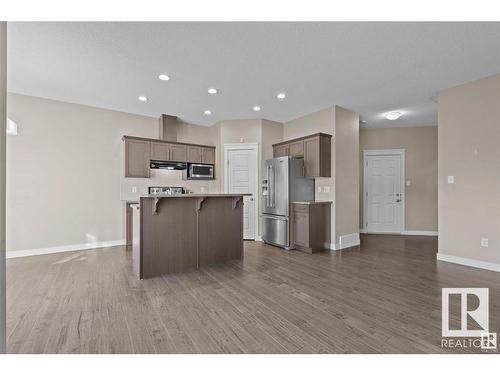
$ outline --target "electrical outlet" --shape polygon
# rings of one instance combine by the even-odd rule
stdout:
[[[137,187],[133,186],[135,187],[132,187],[132,192],[135,193],[137,192]]]
[[[448,176],[447,179],[448,184],[454,184],[454,176]]]
[[[481,247],[489,247],[489,242],[488,238],[481,238]]]
[[[325,193],[329,193],[330,189],[330,187],[329,186],[325,186],[323,189],[323,190]]]
[[[321,186],[318,186],[317,188],[317,192],[320,193],[322,192],[322,190]]]
[[[406,186],[408,187],[411,186],[411,180],[407,180],[406,182]]]
[[[205,187],[202,186],[201,189],[201,193],[204,193],[205,191]]]

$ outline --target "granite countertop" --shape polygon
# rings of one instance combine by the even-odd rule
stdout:
[[[142,195],[141,198],[182,198],[205,197],[233,197],[248,196],[252,196],[252,194],[248,193],[195,193],[191,194],[179,194],[175,195],[167,194],[154,194]]]
[[[294,204],[303,204],[307,205],[324,204],[331,204],[334,202],[330,201],[295,201],[291,203]]]

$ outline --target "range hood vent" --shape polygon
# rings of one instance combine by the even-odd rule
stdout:
[[[163,161],[151,160],[150,163],[150,168],[153,169],[157,169],[178,170],[185,170],[187,167],[186,163],[180,162],[167,161]]]

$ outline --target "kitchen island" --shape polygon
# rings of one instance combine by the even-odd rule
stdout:
[[[140,279],[149,278],[165,274],[182,272],[208,265],[233,260],[243,260],[243,194],[185,194],[183,195],[151,195],[141,197],[138,205],[133,205],[133,265],[134,271]]]

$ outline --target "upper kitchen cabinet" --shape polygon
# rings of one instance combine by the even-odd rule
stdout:
[[[288,156],[299,158],[304,158],[305,174],[306,177],[331,177],[331,135],[320,133],[317,134],[290,140],[273,145],[273,149],[274,157]]]
[[[215,148],[209,147],[202,147],[201,153],[201,157],[202,163],[207,164],[215,164]]]
[[[187,146],[187,162],[192,163],[201,163],[202,161],[202,151],[201,147],[197,146]]]
[[[149,162],[150,160],[150,141],[130,138],[124,138],[124,151],[125,159],[124,163],[125,169],[125,177],[145,178],[149,178],[150,174]]]
[[[273,145],[273,151],[274,157],[278,157],[289,156],[289,144],[281,144],[279,145]]]
[[[170,159],[168,160],[179,162],[185,162],[187,159],[187,148],[188,146],[181,144],[169,144],[170,150]]]
[[[215,164],[215,147],[191,146],[187,146],[187,162],[192,163]]]
[[[165,161],[169,161],[170,159],[170,144],[162,142],[156,142],[152,141],[151,143],[150,150],[150,159],[152,160]]]
[[[301,158],[299,157],[304,157],[304,141],[302,140],[298,140],[300,141],[293,142],[289,144],[289,156],[294,157]]]

